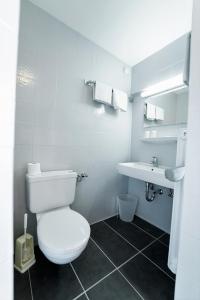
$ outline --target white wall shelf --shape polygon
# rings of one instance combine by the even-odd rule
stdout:
[[[177,142],[177,137],[175,136],[163,136],[163,137],[147,138],[141,138],[142,143],[143,142],[152,143],[172,143]]]
[[[157,127],[187,127],[187,122],[178,122],[180,123],[175,123],[161,124],[157,123],[157,124],[148,125],[144,125],[144,129],[149,129]]]

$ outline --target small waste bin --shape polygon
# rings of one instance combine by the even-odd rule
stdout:
[[[117,198],[119,214],[121,220],[126,222],[130,222],[133,220],[135,213],[138,201],[138,197],[134,195],[124,194],[120,194],[122,195],[118,195]]]

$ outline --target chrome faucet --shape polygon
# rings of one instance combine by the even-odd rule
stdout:
[[[158,167],[159,166],[158,162],[158,158],[155,156],[153,156],[152,159],[151,164],[152,162],[153,167]]]

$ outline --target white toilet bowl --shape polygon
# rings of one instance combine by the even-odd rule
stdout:
[[[78,213],[74,211],[68,207],[64,207],[37,215],[37,229],[38,243],[41,250],[46,257],[52,262],[58,264],[65,264],[70,262],[77,258],[80,255],[87,245],[90,235],[90,228],[89,224],[85,218]]]

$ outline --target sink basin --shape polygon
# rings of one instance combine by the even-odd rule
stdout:
[[[119,163],[117,168],[119,173],[123,175],[141,180],[159,185],[165,187],[170,188],[174,188],[174,183],[168,180],[165,176],[165,169],[169,168],[168,167],[164,166],[155,167],[151,164],[146,163],[142,162],[129,162],[125,163]]]

